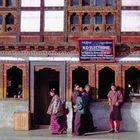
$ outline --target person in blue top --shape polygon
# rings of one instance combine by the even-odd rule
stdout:
[[[84,121],[85,107],[84,101],[83,101],[81,92],[78,92],[76,100],[76,105],[74,107],[75,116],[74,127],[74,135],[78,135],[76,136],[83,135],[84,134],[84,130],[85,122]]]

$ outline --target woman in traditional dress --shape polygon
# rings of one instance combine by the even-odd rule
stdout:
[[[75,116],[74,127],[74,135],[78,135],[76,136],[84,134],[84,130],[85,122],[84,121],[85,107],[82,97],[81,93],[79,92],[78,92],[76,101],[76,105],[74,107]]]
[[[72,135],[74,133],[74,129],[75,117],[74,107],[76,104],[77,95],[79,92],[79,84],[75,84],[74,87],[74,91],[73,91],[71,96],[72,110]]]
[[[122,120],[121,111],[121,103],[123,102],[123,98],[122,94],[120,90],[117,91],[116,88],[115,84],[112,84],[111,86],[111,90],[109,91],[108,98],[111,109],[110,115],[109,122],[111,129],[109,132],[117,132],[118,134],[120,127],[120,121]],[[114,121],[116,124],[117,125],[114,125]]]
[[[63,133],[62,130],[62,125],[61,125],[63,114],[63,107],[62,102],[59,96],[56,94],[55,89],[51,89],[50,94],[53,98],[52,99],[48,108],[47,114],[51,115],[50,124],[50,128],[51,134],[59,134]]]
[[[90,89],[91,89],[90,85],[86,84],[88,85],[85,85],[85,90],[82,94],[82,96],[85,106],[85,118],[84,116],[85,120],[85,121],[87,125],[83,128],[85,128],[85,132],[90,132],[94,131],[97,127],[94,127],[94,124],[92,115],[90,111],[90,101],[91,103],[90,94]]]

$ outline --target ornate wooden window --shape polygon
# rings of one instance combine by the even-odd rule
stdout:
[[[3,4],[3,0],[0,0],[0,6],[4,5]]]
[[[6,24],[14,24],[14,17],[11,13],[8,13],[7,17],[6,15]]]
[[[102,15],[99,13],[97,13],[94,17],[94,24],[102,24]]]
[[[79,17],[78,16],[76,13],[73,13],[70,18],[71,30],[72,31],[74,32],[78,30]]]
[[[114,0],[106,0],[106,6],[113,6],[114,4]]]
[[[79,18],[77,14],[75,13],[74,12],[71,16],[70,21],[71,24],[78,24],[79,20]]]
[[[113,17],[112,13],[108,13],[106,16],[106,24],[114,24],[114,15]]]
[[[21,98],[22,96],[22,86],[23,88],[22,83],[23,71],[15,66],[13,66],[13,67],[7,70],[7,77],[6,92],[6,97],[11,98],[20,96]]]
[[[90,24],[90,15],[87,13],[85,13],[82,17],[82,24]]]
[[[125,84],[124,82],[125,86],[125,99],[129,99],[129,95],[132,94],[136,93],[134,94],[140,94],[140,88],[139,90],[140,86],[139,88],[140,84],[140,72],[139,68],[135,67],[136,66],[131,66],[131,67],[126,70],[125,70],[124,74],[125,78]]]
[[[90,4],[90,0],[82,0],[82,6],[89,6]]]
[[[102,6],[103,2],[103,0],[94,0],[94,6]]]
[[[107,99],[107,95],[110,90],[110,85],[113,83],[115,83],[115,70],[109,67],[104,67],[103,69],[99,70],[98,77],[99,75],[98,79],[99,77],[98,82],[98,93],[99,99]]]
[[[70,2],[70,6],[75,6],[79,5],[79,0],[71,0]]]
[[[3,20],[3,18],[1,14],[0,16],[0,24],[2,24]]]
[[[88,13],[84,13],[84,15],[82,17],[82,31],[86,32],[89,31],[90,25],[90,15]]]
[[[15,98],[13,97],[18,98],[16,97],[22,98],[20,97],[24,98],[28,98],[28,87],[27,82],[28,78],[27,73],[26,64],[12,64],[6,63],[8,64],[4,64],[4,91],[3,98]]]
[[[94,17],[94,31],[97,32],[101,31],[102,19],[102,15],[100,13],[96,13],[96,15]]]
[[[114,15],[112,13],[108,13],[106,16],[106,29],[104,29],[108,32],[110,32],[114,31]]]
[[[6,0],[6,7],[11,6],[15,5],[14,4],[14,0]]]
[[[6,26],[6,31],[8,32],[15,31],[14,18],[14,17],[11,13],[7,13],[9,14],[7,15],[5,20]]]

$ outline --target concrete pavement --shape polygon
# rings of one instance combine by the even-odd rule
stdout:
[[[3,128],[1,129],[0,130],[0,140],[69,140],[73,139],[74,140],[85,140],[89,139],[96,140],[139,140],[140,138],[140,132],[121,132],[117,134],[115,133],[109,133],[106,131],[90,133],[85,136],[72,136],[69,131],[67,135],[53,135],[53,136],[50,134],[48,129],[42,129],[26,131],[15,131],[12,129],[7,128]]]

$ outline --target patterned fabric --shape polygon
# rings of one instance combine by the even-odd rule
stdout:
[[[78,95],[76,101],[76,106],[79,108],[74,109],[74,112],[78,112],[82,114],[85,114],[85,105],[81,95]]]
[[[61,125],[61,131],[60,129],[61,133],[66,132],[68,127],[67,122],[67,115],[69,112],[69,110],[68,109],[64,109],[64,113],[62,117],[60,118],[61,122],[60,121]]]
[[[60,131],[61,126],[60,123],[60,117],[58,117],[55,115],[51,115],[51,119],[50,126],[51,134],[58,134]]]
[[[59,117],[55,115],[51,115],[51,123],[50,121],[51,134],[62,134],[67,131],[68,126],[67,123],[67,116],[66,116],[69,112],[67,108],[65,111],[64,109],[64,113],[63,116],[59,116]]]
[[[121,92],[119,91],[113,91],[111,90],[108,95],[108,97],[111,101],[111,106],[113,110],[113,107],[116,103],[117,101],[120,105],[123,101],[123,97]]]
[[[48,108],[47,114],[59,116],[62,116],[63,114],[63,107],[62,102],[58,95],[55,95],[52,99],[52,100]]]

